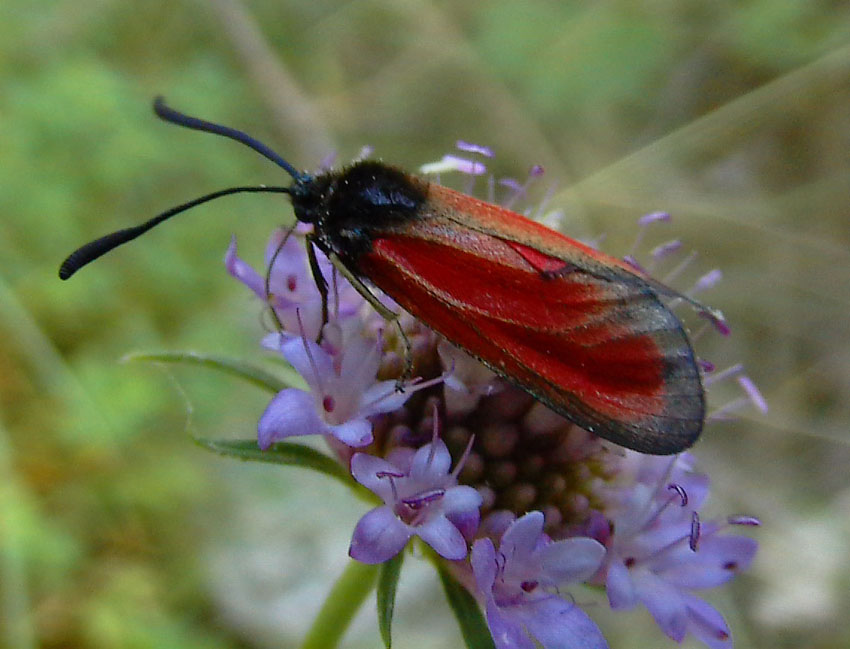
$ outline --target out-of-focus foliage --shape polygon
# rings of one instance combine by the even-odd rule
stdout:
[[[496,171],[518,175],[538,161],[565,191],[555,198],[569,210],[565,226],[578,236],[608,232],[607,250],[623,253],[638,214],[663,207],[675,213],[669,236],[682,236],[727,278],[707,299],[725,311],[735,334],[715,357],[743,360],[774,406],[769,417],[710,428],[697,454],[724,487],[721,511],[737,508],[764,518],[760,564],[721,601],[740,647],[848,646],[849,521],[850,311],[850,246],[850,11],[844,3],[813,0],[603,2],[249,1],[4,0],[0,5],[0,440],[0,646],[143,648],[285,646],[294,643],[343,561],[357,504],[333,485],[291,470],[233,464],[197,449],[185,433],[187,427],[208,437],[249,437],[266,400],[265,393],[215,373],[120,363],[133,350],[191,349],[260,359],[258,307],[225,275],[221,261],[231,233],[237,231],[246,256],[259,260],[270,227],[292,218],[281,197],[231,197],[198,209],[61,283],[55,273],[64,254],[91,237],[134,223],[204,192],[240,183],[286,183],[281,171],[236,144],[162,124],[150,112],[151,97],[162,92],[177,108],[245,129],[270,143],[301,167],[312,167],[334,146],[344,161],[368,142],[382,158],[410,168],[439,157],[460,137],[497,148]],[[394,632],[399,647],[447,646],[459,637],[444,606],[423,617],[410,600],[438,597],[434,577],[402,578]],[[663,646],[664,641],[644,617],[598,613],[614,647]],[[378,646],[377,629],[368,611],[350,646]]]

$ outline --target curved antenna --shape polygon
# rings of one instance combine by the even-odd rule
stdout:
[[[308,176],[300,172],[270,148],[254,138],[239,130],[210,122],[184,114],[171,108],[165,104],[164,96],[156,96],[153,106],[156,115],[165,121],[195,130],[211,133],[224,136],[246,145],[281,167],[297,182],[305,180]]]
[[[59,276],[62,280],[66,280],[83,267],[110,251],[137,238],[169,218],[196,206],[223,196],[244,192],[257,193],[261,192],[274,193],[291,193],[289,188],[262,186],[240,186],[217,191],[200,197],[172,208],[139,225],[119,230],[94,240],[77,249],[64,260],[59,269]]]

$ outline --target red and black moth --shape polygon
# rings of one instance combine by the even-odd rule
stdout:
[[[611,257],[511,211],[421,179],[379,162],[364,161],[336,171],[313,175],[299,171],[265,145],[240,131],[178,113],[157,97],[153,106],[158,117],[179,125],[228,137],[252,148],[283,168],[294,179],[290,187],[245,186],[225,189],[177,206],[138,226],[115,232],[82,246],[65,260],[58,275],[64,280],[97,257],[137,237],[167,219],[194,206],[225,195],[243,192],[281,192],[290,195],[296,219],[315,228],[306,238],[316,281],[326,300],[328,288],[315,262],[313,247],[320,249],[386,318],[394,316],[373,297],[364,282],[380,289],[408,312],[498,374],[581,427],[615,443],[648,454],[674,454],[691,446],[701,434],[705,417],[705,399],[700,370],[684,327],[661,298],[684,299],[710,315],[704,307],[645,276],[624,261]]]

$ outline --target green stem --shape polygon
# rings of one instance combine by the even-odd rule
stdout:
[[[301,649],[333,649],[346,631],[363,602],[374,588],[378,572],[378,566],[365,564],[352,560],[334,585],[301,645]]]

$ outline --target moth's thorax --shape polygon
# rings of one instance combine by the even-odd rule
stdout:
[[[427,184],[395,168],[373,161],[364,161],[339,171],[332,171],[296,184],[292,197],[296,217],[302,222],[314,224],[319,245],[351,262],[368,250],[376,233],[388,231],[418,217],[422,205],[427,199]]]

